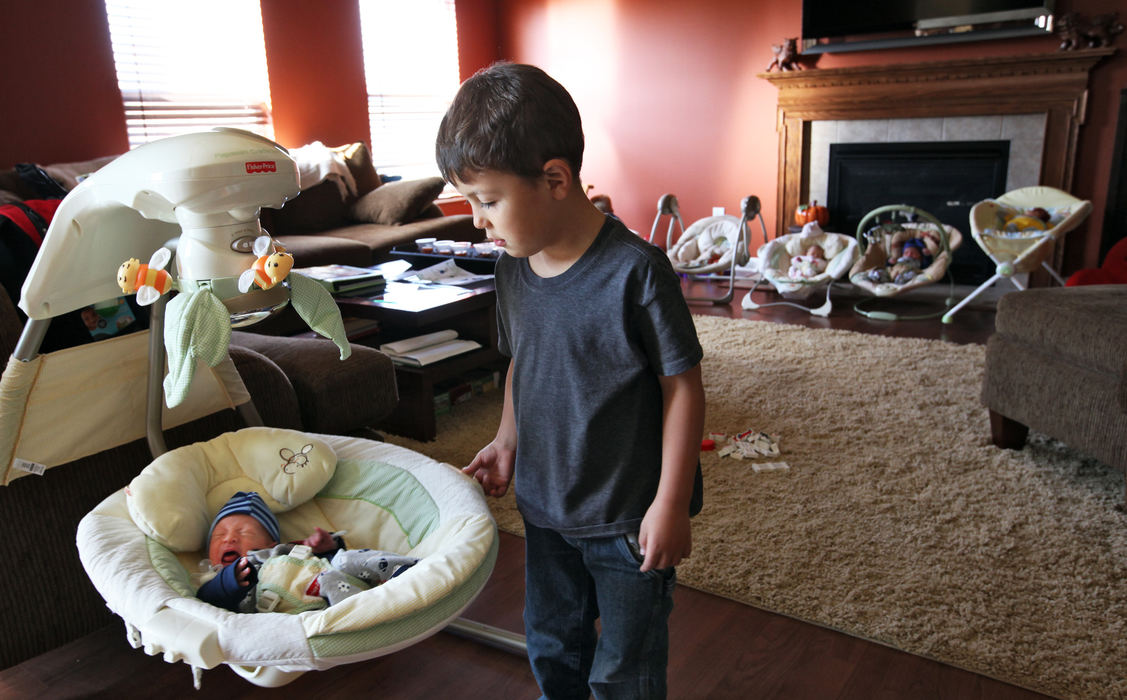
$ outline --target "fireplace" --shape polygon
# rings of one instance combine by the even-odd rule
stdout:
[[[909,204],[929,212],[942,222],[958,229],[964,236],[964,245],[955,251],[949,270],[951,277],[959,284],[979,284],[993,275],[995,266],[970,238],[967,225],[970,207],[985,198],[996,196],[1006,190],[1010,141],[942,141],[938,142],[877,143],[836,143],[829,146],[827,205],[831,214],[830,230],[853,234],[864,215],[880,206],[891,204]]]
[[[864,125],[873,120],[935,120],[955,123],[982,116],[1007,119],[1012,115],[1044,115],[1040,162],[1036,164],[1036,181],[1023,184],[1042,184],[1070,191],[1079,130],[1084,121],[1089,71],[1101,60],[1115,51],[1111,47],[1033,55],[842,68],[800,70],[758,74],[778,88],[777,124],[779,148],[776,235],[784,234],[790,218],[784,215],[812,198],[811,162],[819,155],[811,151],[811,137],[818,122],[827,121]],[[1079,244],[1068,236],[1055,250],[1054,266],[1059,270],[1067,247]],[[1007,191],[1015,172],[1034,172],[1030,167],[1011,165]],[[1034,272],[1033,285],[1047,282]],[[978,140],[976,135],[959,139]],[[971,240],[964,247],[976,247]]]

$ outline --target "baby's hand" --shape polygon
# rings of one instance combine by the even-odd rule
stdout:
[[[302,544],[309,546],[314,553],[322,553],[336,548],[336,544],[331,534],[317,526],[314,533],[305,539]]]
[[[235,564],[236,580],[241,587],[245,587],[249,585],[250,570],[251,570],[249,562],[246,557],[241,557]]]

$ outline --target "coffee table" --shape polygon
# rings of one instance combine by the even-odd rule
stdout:
[[[483,347],[421,368],[396,364],[395,370],[399,401],[396,411],[381,427],[393,433],[421,441],[433,440],[436,435],[434,404],[434,384],[462,375],[471,370],[499,364],[502,358],[497,349],[496,296],[492,279],[469,287],[459,286],[389,282],[382,294],[370,297],[336,297],[342,315],[379,320],[380,331],[373,344],[385,343],[440,330],[454,329],[461,337],[478,341]],[[356,341],[367,344],[366,338]]]

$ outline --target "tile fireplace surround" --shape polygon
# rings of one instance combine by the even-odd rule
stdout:
[[[814,198],[824,201],[829,143],[845,142],[947,141],[958,140],[1009,140],[1011,144],[1011,173],[1007,188],[1038,184],[1071,190],[1078,131],[1084,120],[1089,70],[1115,49],[1108,48],[1011,57],[767,73],[758,74],[778,88],[777,124],[779,149],[777,236],[785,233],[789,218],[783,214]],[[1056,267],[1062,258],[1067,239],[1056,249]]]

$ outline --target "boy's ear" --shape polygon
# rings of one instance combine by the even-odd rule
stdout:
[[[545,163],[542,170],[550,192],[554,198],[562,200],[566,197],[576,182],[569,164],[563,158],[554,158]]]

